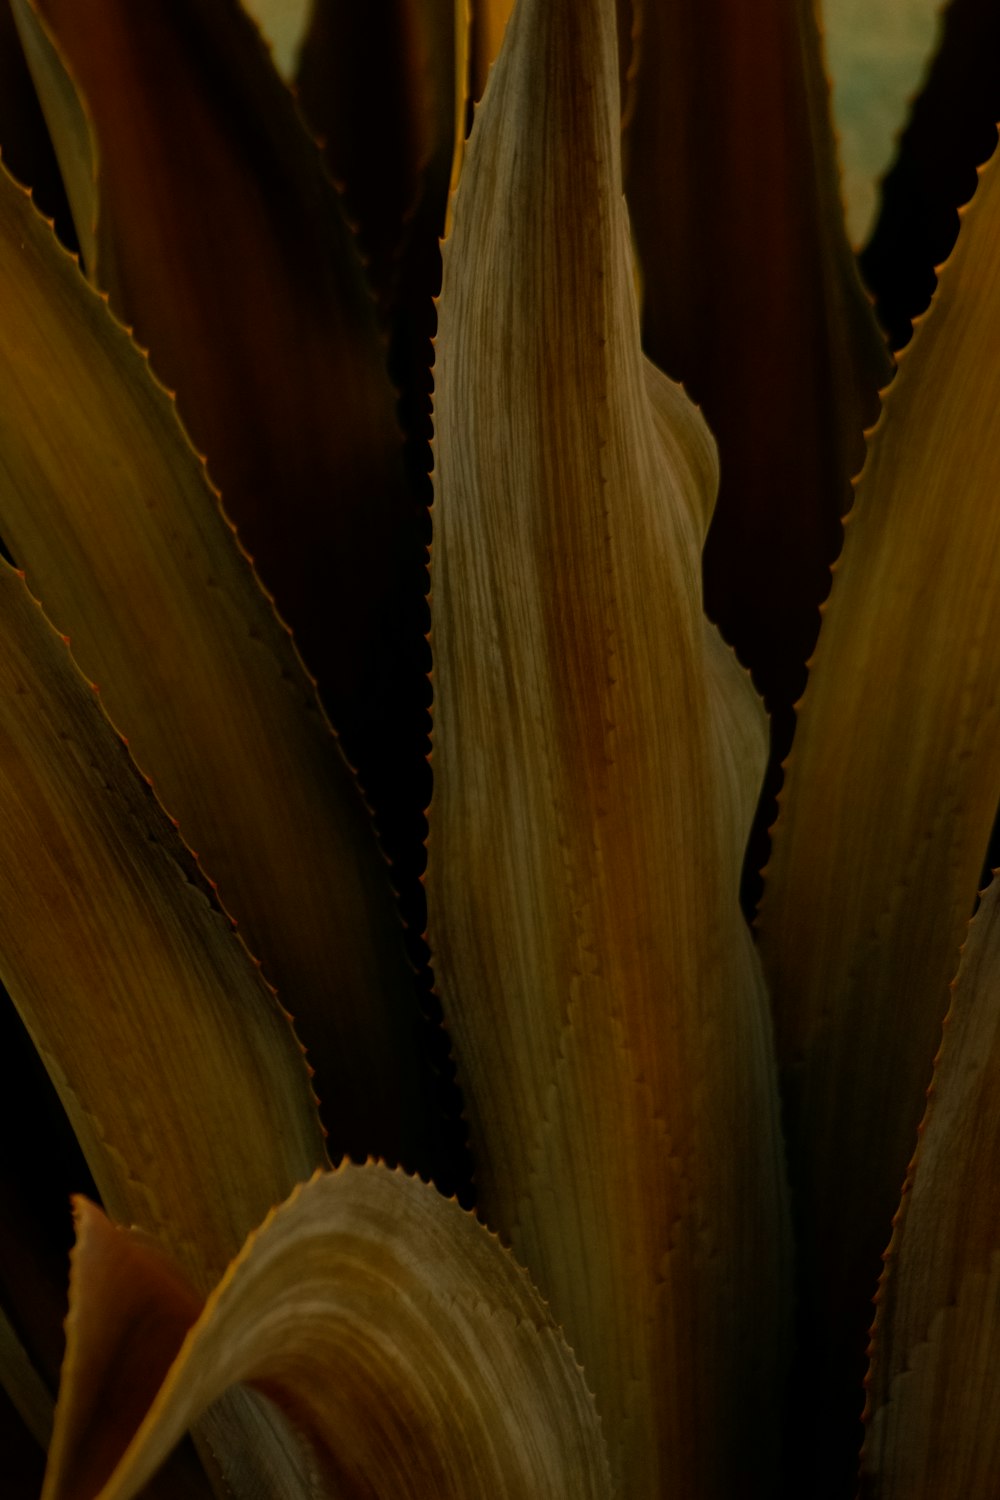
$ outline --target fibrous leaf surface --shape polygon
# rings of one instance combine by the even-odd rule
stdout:
[[[759,924],[760,949],[774,1002],[794,1184],[801,1226],[804,1314],[811,1326],[808,1364],[829,1372],[830,1392],[810,1406],[836,1416],[858,1411],[870,1301],[910,1156],[966,923],[972,909],[998,794],[992,747],[1000,724],[1000,521],[996,502],[1000,480],[995,418],[1000,386],[993,353],[1000,338],[1000,279],[995,252],[1000,226],[1000,172],[994,162],[985,168],[953,256],[942,272],[936,300],[904,355],[870,444],[796,730]]]
[[[992,883],[969,930],[936,1063],[927,1111],[886,1257],[873,1334],[868,1393],[868,1428],[862,1462],[862,1495],[883,1500],[985,1500],[994,1494],[1000,1465],[997,1370],[1000,1347],[1000,1229],[996,1208],[1000,1191],[1000,1135],[995,1104],[1000,1077],[1000,885]]]
[[[146,361],[86,284],[18,187],[0,180],[0,294],[8,311],[0,344],[0,531],[72,645],[85,672],[99,684],[109,713],[220,886],[223,901],[299,1023],[315,1068],[336,1154],[377,1152],[430,1167],[416,1008],[385,862],[376,846],[370,820],[288,634],[253,576],[164,391],[151,379]]]
[[[482,1211],[527,1264],[594,1382],[621,1493],[729,1495],[751,1482],[770,1484],[780,1385],[787,1263],[780,1145],[766,995],[737,903],[740,856],[764,758],[765,722],[749,683],[701,613],[700,550],[716,484],[714,447],[701,418],[679,389],[642,360],[619,164],[619,99],[613,4],[523,1],[513,14],[469,143],[447,243],[435,372],[435,490],[432,589],[435,706],[427,885],[430,946],[468,1109]]]
[[[67,1366],[43,1500],[126,1500],[138,1492],[189,1424],[234,1383],[246,1380],[273,1399],[307,1443],[301,1493],[347,1500],[374,1495],[462,1500],[473,1494],[513,1500],[611,1500],[607,1462],[594,1405],[580,1370],[525,1273],[478,1222],[421,1182],[373,1165],[317,1177],[278,1209],[248,1242],[196,1318],[160,1258],[134,1237],[115,1229],[84,1199],[78,1205],[78,1241],[73,1261]],[[158,1390],[123,1386],[131,1361],[153,1371],[148,1345],[161,1348],[162,1380]]]
[[[0,617],[5,645],[0,671],[0,793],[4,809],[0,871],[0,973],[59,1091],[108,1211],[121,1223],[139,1222],[167,1246],[199,1287],[210,1288],[252,1227],[324,1158],[321,1132],[299,1044],[282,1009],[222,911],[207,880],[56,634],[16,573],[5,563],[0,570]]]

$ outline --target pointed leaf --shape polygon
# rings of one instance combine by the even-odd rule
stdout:
[[[139,1222],[169,1246],[199,1287],[210,1287],[254,1224],[323,1158],[322,1139],[299,1045],[276,999],[235,934],[194,859],[105,717],[94,694],[18,576],[5,563],[0,570],[0,624],[5,645],[0,664],[0,842],[0,972],[55,1082],[108,1209],[121,1222]]]
[[[33,78],[55,150],[72,214],[76,237],[84,265],[91,269],[97,261],[97,145],[92,125],[74,82],[47,26],[36,9],[34,0],[7,0]]]
[[[749,13],[741,0],[681,0],[642,5],[635,106],[627,138],[626,190],[643,279],[643,341],[647,354],[701,402],[720,449],[722,485],[705,552],[706,609],[749,667],[770,708],[788,707],[800,693],[819,622],[818,607],[829,586],[828,567],[840,548],[840,524],[863,453],[863,429],[877,417],[877,388],[887,380],[890,366],[845,235],[818,28],[811,0],[763,0]],[[783,718],[774,728],[786,751],[790,725]]]
[[[903,356],[870,446],[798,722],[760,915],[759,944],[774,1001],[779,1057],[785,1073],[786,1117],[803,1238],[804,1308],[816,1331],[809,1366],[828,1372],[831,1391],[809,1394],[810,1409],[828,1411],[831,1426],[858,1413],[869,1305],[914,1140],[962,937],[974,900],[998,794],[993,744],[1000,729],[1000,512],[1000,451],[995,440],[995,413],[1000,394],[1000,277],[995,250],[1000,229],[1000,166],[986,167],[953,258],[943,270],[935,304]]]
[[[610,1495],[606,1460],[592,1401],[576,1364],[526,1275],[473,1218],[416,1180],[371,1165],[318,1177],[286,1202],[249,1241],[210,1298],[176,1355],[146,1417],[139,1419],[148,1394],[126,1385],[131,1359],[144,1365],[143,1344],[172,1318],[177,1346],[187,1317],[179,1288],[164,1286],[165,1267],[141,1242],[114,1229],[85,1199],[78,1204],[79,1239],[74,1255],[66,1373],[44,1493],[45,1500],[125,1500],[138,1492],[188,1424],[235,1381],[248,1380],[270,1395],[310,1442],[314,1474],[324,1493],[426,1497],[485,1496],[582,1500]]]
[[[212,872],[250,947],[298,1019],[318,1075],[335,1153],[403,1155],[430,1168],[416,1006],[384,860],[377,850],[367,814],[295,651],[237,546],[166,395],[150,378],[145,361],[9,179],[0,180],[0,292],[5,312],[0,348],[0,530],[63,631],[86,673],[100,684],[111,718],[128,732],[134,754]]]
[[[58,232],[65,243],[75,244],[73,224],[59,167],[33,81],[16,30],[11,0],[4,0],[0,7],[0,151],[4,165],[18,181],[30,189],[40,211],[56,220]]]
[[[445,257],[435,380],[435,488],[433,565],[434,777],[427,873],[430,944],[468,1110],[482,1212],[524,1259],[594,1381],[617,1481],[628,1496],[723,1495],[770,1481],[779,1399],[787,1260],[774,1075],[766,997],[737,901],[740,857],[764,755],[764,721],[748,680],[707,625],[700,606],[699,555],[717,478],[711,437],[681,391],[642,361],[619,167],[619,104],[613,4],[523,0],[514,13],[468,146]]]
[[[94,125],[100,158],[97,282],[146,348],[156,373],[178,396],[180,413],[225,497],[226,508],[325,694],[327,706],[372,799],[392,798],[400,776],[418,780],[423,770],[416,736],[424,733],[423,555],[415,508],[405,489],[391,386],[359,257],[320,157],[255,28],[234,0],[97,0],[83,8],[71,0],[35,0],[78,83]],[[400,768],[401,736],[413,741],[411,764]]]
[[[848,234],[854,246],[865,244],[877,206],[879,183],[892,161],[901,127],[906,118],[909,104],[922,81],[939,40],[942,4],[935,0],[823,0],[820,9],[832,89],[832,104],[837,133]]]
[[[995,1494],[1000,1462],[1000,1380],[1000,1230],[996,1210],[1000,1186],[1000,1137],[996,1106],[1000,1074],[1000,884],[995,880],[984,896],[966,940],[918,1144],[888,1250],[876,1316],[868,1395],[868,1430],[863,1457],[863,1494],[881,1500],[987,1500]]]
[[[6,1393],[33,1437],[43,1449],[47,1447],[52,1430],[53,1397],[36,1369],[9,1318],[0,1309],[0,1386]]]
[[[444,171],[437,169],[437,187],[447,187],[455,116],[454,102],[455,0],[396,0],[384,7],[346,7],[334,0],[316,0],[296,79],[296,92],[307,120],[322,142],[330,171],[344,190],[345,202],[367,258],[369,278],[382,303],[391,305],[417,207],[426,188],[426,175],[434,157],[443,157]]]
[[[997,138],[996,120],[1000,119],[1000,77],[993,62],[1000,49],[1000,13],[991,0],[949,0],[940,17],[940,45],[897,144],[895,160],[882,185],[879,218],[859,260],[863,274],[875,298],[879,316],[895,349],[908,343],[913,320],[927,308],[934,290],[937,269],[951,253],[959,227],[958,208],[968,202],[976,187],[976,168],[993,154]]]

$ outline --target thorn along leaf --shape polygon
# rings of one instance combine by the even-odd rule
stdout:
[[[84,267],[92,273],[96,265],[98,204],[97,199],[98,148],[91,120],[48,27],[39,13],[35,0],[7,0],[46,120],[72,214],[74,229]]]
[[[286,1016],[228,921],[194,859],[103,713],[99,702],[18,575],[4,563],[0,568],[0,747],[0,976],[16,1004],[58,1089],[109,1212],[120,1222],[139,1222],[169,1248],[199,1288],[210,1288],[253,1226],[324,1158],[321,1132],[299,1044]]]
[[[726,1497],[770,1488],[782,1384],[788,1262],[776,1087],[766,995],[737,900],[740,860],[765,754],[765,723],[748,680],[701,613],[699,553],[715,490],[714,446],[697,411],[641,354],[618,158],[619,107],[614,5],[596,0],[521,0],[509,26],[467,149],[445,261],[435,373],[436,455],[432,591],[435,704],[428,874],[429,937],[468,1111],[482,1211],[528,1265],[593,1381],[622,1495]]]
[[[769,704],[788,709],[801,692],[834,557],[841,547],[840,518],[850,503],[850,481],[863,460],[863,431],[878,415],[877,389],[888,379],[891,365],[851,254],[841,208],[835,147],[815,7],[806,0],[677,0],[641,5],[635,106],[627,137],[626,189],[643,279],[643,335],[645,351],[700,402],[720,448],[722,483],[705,550],[706,609],[749,667]],[[775,725],[786,752],[790,724]]]
[[[423,679],[419,543],[415,508],[405,490],[392,391],[360,258],[322,161],[255,27],[233,0],[88,0],[34,0],[80,88],[95,131],[99,155],[97,283],[150,354],[155,373],[177,394],[180,412],[225,498],[226,508],[323,690],[334,721],[372,794],[376,771],[363,761],[386,756],[378,735],[396,741],[408,714],[419,713]]]
[[[840,1385],[841,1413],[810,1393],[810,1403],[834,1428],[845,1412],[857,1413],[870,1299],[913,1144],[936,1046],[997,803],[994,747],[1000,726],[1000,449],[995,438],[1000,379],[994,353],[1000,345],[1000,165],[995,158],[984,170],[951,259],[943,269],[935,302],[900,361],[857,491],[789,762],[760,918],[760,950],[773,995],[796,1201],[801,1224],[805,1306],[818,1340],[809,1361]]]
[[[12,181],[0,177],[0,298],[6,310],[0,353],[0,532],[63,631],[145,771],[220,885],[221,898],[297,1020],[310,1054],[335,1153],[379,1153],[428,1170],[429,1086],[420,1075],[418,1017],[387,870],[362,803],[294,648],[238,547],[165,393],[152,380],[146,363]]]
[[[509,1500],[610,1500],[611,1490],[600,1426],[580,1369],[525,1273],[475,1219],[419,1181],[371,1164],[315,1178],[278,1209],[248,1242],[198,1316],[177,1277],[142,1240],[114,1228],[86,1199],[77,1201],[78,1239],[73,1258],[67,1360],[43,1500],[128,1500],[137,1494],[185,1430],[232,1382],[249,1381],[287,1413],[306,1447],[302,1488],[282,1490],[282,1500],[321,1494],[455,1500],[481,1495]]]
[[[862,1495],[877,1500],[993,1500],[1000,1468],[1000,1231],[996,1208],[1000,1195],[1000,1119],[996,1106],[1000,1082],[1000,883],[993,880],[970,927],[935,1068],[930,1100],[886,1259],[873,1333]]]

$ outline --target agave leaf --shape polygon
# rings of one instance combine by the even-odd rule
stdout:
[[[33,1437],[43,1449],[47,1447],[52,1430],[53,1398],[7,1315],[0,1309],[0,1385],[7,1394]]]
[[[429,939],[469,1115],[482,1212],[526,1262],[594,1382],[617,1481],[628,1496],[727,1495],[771,1483],[787,1263],[775,1086],[766,997],[737,901],[740,858],[764,756],[764,719],[747,679],[704,622],[698,557],[717,477],[711,436],[681,391],[641,359],[627,223],[620,190],[618,77],[612,4],[524,1],[514,13],[468,146],[445,254],[435,381],[435,492],[433,565],[434,739],[428,873]]]
[[[847,226],[852,243],[857,247],[866,241],[877,206],[879,182],[892,161],[899,134],[914,93],[919,89],[940,37],[942,0],[882,0],[874,5],[863,0],[822,0],[820,10],[832,87],[832,106],[837,132]]]
[[[606,1457],[593,1404],[574,1359],[526,1275],[474,1219],[421,1182],[372,1165],[317,1177],[283,1204],[249,1240],[182,1341],[192,1311],[170,1270],[141,1240],[115,1229],[85,1200],[78,1200],[78,1243],[73,1256],[67,1362],[43,1500],[126,1500],[137,1493],[189,1424],[235,1381],[251,1381],[283,1409],[310,1444],[314,1494],[440,1497],[490,1496],[579,1500],[610,1495]],[[165,1366],[159,1391],[128,1383],[134,1361],[144,1373]],[[160,1359],[147,1358],[147,1344],[155,1341]]]
[[[40,211],[56,219],[58,231],[65,243],[75,243],[73,224],[59,168],[33,81],[25,60],[15,24],[11,0],[4,0],[0,7],[0,149],[4,165],[22,184],[30,187]]]
[[[74,647],[84,671],[99,683],[113,721],[128,728],[133,752],[211,869],[251,948],[298,1017],[318,1075],[335,1153],[402,1155],[429,1168],[415,1000],[384,860],[375,845],[368,817],[292,644],[236,545],[166,394],[151,381],[146,363],[33,211],[26,196],[7,180],[0,182],[0,294],[7,312],[0,348],[0,452],[0,530]]]
[[[721,451],[722,484],[705,551],[706,610],[749,667],[771,710],[786,710],[774,726],[783,754],[791,731],[786,711],[801,691],[833,560],[841,544],[840,518],[850,502],[850,480],[863,459],[863,429],[876,419],[878,387],[888,379],[890,365],[846,237],[817,23],[811,0],[764,0],[750,9],[739,0],[683,0],[642,5],[639,62],[627,149],[626,190],[643,280],[643,340],[646,353],[699,400]]]
[[[84,265],[91,269],[96,263],[98,150],[91,119],[47,26],[35,8],[34,0],[7,0],[28,66],[36,88],[56,155],[72,215],[76,239]],[[26,184],[33,189],[34,183],[29,179]]]
[[[894,349],[907,344],[913,319],[928,307],[936,282],[936,271],[952,250],[959,227],[958,206],[966,204],[976,189],[976,168],[995,151],[1000,110],[1000,79],[994,61],[1000,49],[1000,13],[991,0],[949,0],[940,17],[940,45],[897,144],[896,157],[882,185],[879,218],[859,260],[864,276],[875,297],[878,314]]]
[[[936,302],[904,356],[870,445],[796,732],[760,917],[760,950],[773,995],[796,1197],[802,1225],[805,1313],[815,1324],[810,1367],[828,1371],[832,1392],[810,1390],[810,1409],[828,1408],[831,1424],[858,1411],[868,1307],[912,1146],[960,945],[972,905],[998,796],[993,743],[1000,726],[1000,518],[996,503],[1000,474],[994,422],[1000,382],[993,354],[1000,339],[1000,276],[994,251],[1000,231],[1000,170],[993,162],[984,172],[952,260],[942,271]]]
[[[996,1209],[1000,1180],[1000,1142],[996,1106],[1000,1067],[1000,885],[995,880],[984,896],[964,947],[918,1144],[894,1226],[877,1305],[868,1388],[868,1430],[862,1464],[865,1496],[981,1500],[995,1494],[1000,1461],[1000,1425],[997,1420],[997,1358],[1000,1344],[1000,1238]]]
[[[455,121],[455,0],[396,0],[382,7],[346,7],[333,0],[318,0],[313,7],[296,80],[296,92],[307,120],[322,142],[333,177],[343,188],[347,208],[368,259],[368,276],[383,303],[391,303],[414,216],[426,185],[426,174],[435,156],[443,158],[444,172],[437,171],[438,186],[447,187]]]
[[[3,1456],[4,1500],[37,1500],[41,1487],[44,1468],[44,1454],[5,1393],[0,1388],[0,1452]]]
[[[393,393],[360,260],[322,161],[252,22],[234,0],[97,0],[83,8],[71,0],[34,0],[82,91],[96,133],[100,162],[96,281],[150,354],[157,374],[178,396],[180,413],[226,498],[227,511],[294,633],[369,794],[378,802],[399,778],[399,740],[423,711],[422,555],[415,510],[404,485]]]
[[[242,0],[244,10],[252,16],[271,49],[275,66],[283,78],[290,80],[294,77],[312,7],[311,0]]]
[[[139,1222],[171,1249],[199,1288],[212,1285],[252,1226],[325,1156],[301,1051],[287,1018],[219,906],[211,887],[102,711],[96,696],[18,575],[5,564],[0,571],[0,619],[5,647],[0,667],[0,795],[4,809],[0,871],[0,972],[59,1091],[108,1210],[121,1222]]]
[[[471,0],[470,61],[472,98],[478,102],[484,95],[489,73],[499,53],[505,31],[514,7],[514,0]]]

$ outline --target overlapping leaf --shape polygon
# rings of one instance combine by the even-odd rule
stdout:
[[[877,417],[877,389],[888,377],[889,363],[845,235],[815,9],[809,0],[766,0],[749,8],[739,0],[680,0],[643,4],[635,106],[627,139],[626,189],[643,279],[643,336],[646,352],[702,404],[722,456],[722,484],[705,551],[706,608],[753,673],[770,706],[791,705],[804,683],[803,665],[814,643],[831,562],[840,547],[840,518],[850,502],[849,480],[863,461],[863,429]],[[775,730],[786,741],[790,726],[782,719]]]
[[[415,1004],[384,860],[376,848],[367,815],[292,644],[238,548],[165,393],[152,382],[145,362],[35,214],[25,194],[7,179],[0,183],[0,289],[6,313],[0,348],[0,531],[72,644],[83,669],[100,684],[111,717],[128,732],[134,753],[211,871],[250,946],[298,1018],[313,1061],[336,1152],[378,1152],[429,1167]]]
[[[863,1496],[889,1500],[986,1500],[995,1494],[1000,1462],[998,1358],[1000,1351],[1000,1138],[996,1105],[1000,1076],[1000,886],[995,881],[985,894],[964,949],[919,1142],[895,1225],[878,1302],[869,1381],[869,1425],[863,1457]]]
[[[737,904],[738,867],[764,756],[764,721],[748,681],[701,614],[699,554],[717,478],[711,437],[682,392],[642,360],[619,164],[619,106],[614,5],[523,0],[511,21],[467,150],[445,257],[435,380],[435,491],[432,587],[435,708],[428,875],[429,937],[469,1113],[483,1213],[524,1259],[594,1381],[617,1480],[628,1496],[727,1495],[773,1482],[787,1272],[781,1157],[766,996]]]
[[[74,1255],[66,1369],[44,1500],[127,1500],[139,1491],[190,1423],[235,1381],[249,1381],[275,1401],[302,1435],[302,1494],[460,1499],[476,1494],[506,1500],[593,1500],[610,1496],[607,1463],[594,1406],[575,1361],[525,1274],[474,1219],[418,1181],[372,1166],[319,1177],[293,1196],[253,1235],[200,1312],[163,1260],[139,1239],[115,1229],[84,1199],[78,1205],[79,1238]]]
[[[793,1190],[802,1220],[806,1316],[815,1323],[809,1366],[829,1372],[830,1390],[810,1393],[810,1407],[826,1411],[830,1426],[858,1411],[869,1305],[914,1139],[964,928],[971,911],[997,799],[997,773],[992,749],[1000,726],[1000,459],[994,433],[1000,378],[994,354],[1000,340],[1000,277],[995,250],[1000,229],[1000,171],[994,161],[984,172],[952,259],[942,272],[936,301],[900,363],[857,492],[790,759],[760,922],[760,949],[773,995],[793,1166]]]
[[[0,670],[0,796],[4,810],[0,870],[0,972],[57,1087],[109,1211],[121,1222],[139,1222],[171,1249],[198,1287],[211,1287],[252,1226],[323,1158],[321,1134],[299,1045],[281,1008],[228,921],[186,846],[104,715],[98,700],[18,575],[5,564],[0,571],[0,617],[5,645]]]
[[[33,0],[80,89],[95,132],[99,162],[96,266],[88,268],[150,355],[157,375],[178,395],[179,409],[225,498],[226,507],[326,696],[335,723],[372,796],[393,796],[401,732],[415,736],[422,705],[421,553],[416,513],[404,486],[394,402],[359,257],[320,158],[255,28],[234,0],[153,0],[138,7],[127,0],[98,0],[84,7],[61,0]]]

